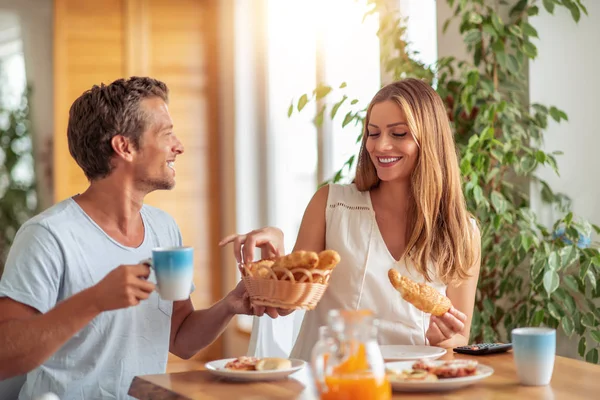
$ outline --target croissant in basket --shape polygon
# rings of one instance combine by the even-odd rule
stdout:
[[[330,273],[337,265],[340,261],[340,256],[335,250],[325,250],[319,253],[308,251],[296,251],[284,256],[275,259],[263,260],[251,263],[245,266],[245,276],[249,276],[255,278],[272,279],[300,283],[317,283],[324,284],[328,281]]]
[[[296,251],[290,254],[273,259],[259,261],[240,266],[246,288],[253,304],[288,309],[305,309],[310,310],[314,309],[325,291],[332,271],[340,261],[340,257],[338,253],[332,250],[325,250],[319,253],[308,251]]]
[[[452,306],[450,299],[443,295],[433,288],[423,283],[417,283],[408,278],[400,275],[396,270],[390,269],[388,272],[388,278],[395,289],[399,291],[403,299],[414,305],[418,309],[424,312],[437,316],[441,316],[449,310]]]

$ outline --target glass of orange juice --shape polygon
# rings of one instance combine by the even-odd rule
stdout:
[[[313,349],[312,360],[312,368],[321,400],[357,400],[361,399],[384,400],[391,400],[391,386],[386,376],[384,362],[377,340],[378,321],[373,317],[373,313],[368,310],[332,310],[329,314],[327,327],[322,327],[319,340]]]

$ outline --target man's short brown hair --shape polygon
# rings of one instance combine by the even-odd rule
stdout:
[[[168,103],[168,89],[165,83],[158,80],[146,77],[132,77],[128,79],[119,79],[108,85],[95,85],[80,96],[71,106],[67,131],[69,150],[72,156],[90,181],[98,180],[109,175],[113,168],[111,161],[114,154],[111,141],[114,136],[121,135],[130,139],[135,147],[139,149],[140,139],[149,122],[149,116],[144,113],[140,106],[141,101],[148,98],[159,97]]]

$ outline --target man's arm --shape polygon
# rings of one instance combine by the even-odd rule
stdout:
[[[243,282],[239,282],[235,289],[230,292],[227,296],[209,308],[195,311],[190,299],[174,302],[171,323],[170,352],[184,359],[189,359],[199,351],[206,347],[219,337],[233,317],[238,314],[255,314],[244,286]]]
[[[61,303],[45,314],[42,314],[34,308],[5,297],[0,299],[0,380],[27,373],[40,365],[94,318],[99,312],[91,300],[90,294],[85,291],[75,295]]]
[[[101,282],[59,303],[46,313],[41,313],[34,308],[7,297],[0,298],[0,380],[26,373],[39,366],[56,352],[70,339],[101,312],[137,305],[142,299],[147,299],[154,289],[154,285],[146,280],[149,275],[149,268],[144,265],[127,266],[123,265],[110,272]]]

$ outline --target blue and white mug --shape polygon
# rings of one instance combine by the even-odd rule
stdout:
[[[157,291],[163,300],[178,301],[187,299],[190,295],[193,283],[194,263],[192,247],[166,247],[152,249],[152,259],[143,261],[151,266],[155,273],[157,285]]]
[[[552,376],[555,359],[556,347],[556,330],[551,328],[541,327],[525,327],[512,330],[512,341],[514,357],[518,377],[521,384],[528,386],[541,386],[549,384]]]

